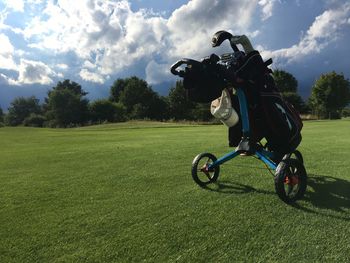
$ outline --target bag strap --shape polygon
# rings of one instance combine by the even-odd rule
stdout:
[[[264,62],[264,64],[266,67],[272,64],[273,62],[273,60],[271,58],[267,60]]]
[[[268,74],[273,73],[271,69],[267,67],[273,63],[273,60],[271,58],[269,59],[264,62],[264,66],[265,66],[267,70],[266,69],[267,73]]]

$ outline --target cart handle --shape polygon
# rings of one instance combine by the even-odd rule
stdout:
[[[176,62],[172,65],[170,69],[171,73],[178,76],[183,77],[185,76],[185,70],[178,70],[179,67],[183,65],[191,66],[200,64],[200,62],[192,59],[184,58]]]

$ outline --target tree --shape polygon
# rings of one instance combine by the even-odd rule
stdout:
[[[81,86],[77,83],[66,80],[58,83],[52,90],[48,92],[48,96],[45,107],[47,110],[47,118],[50,122],[50,126],[66,127],[69,125],[83,124],[87,119],[88,115],[88,99],[83,98],[87,93],[82,90]]]
[[[350,84],[349,80],[345,79],[343,74],[338,74],[333,71],[326,74],[322,74],[318,80],[314,83],[309,101],[310,108],[312,109],[314,114],[321,118],[340,118],[341,110],[348,105],[350,101]]]
[[[146,118],[148,118],[158,120],[162,120],[167,118],[168,114],[168,106],[166,102],[165,98],[161,97],[155,92],[151,89],[150,90],[150,97],[148,102],[143,104],[146,108]]]
[[[296,93],[297,91],[298,83],[294,76],[291,74],[283,70],[274,70],[273,73],[273,77],[275,81],[276,85],[280,91],[280,92],[284,93],[285,92],[292,92]]]
[[[283,70],[276,70],[273,72],[273,76],[277,87],[280,91],[282,95],[283,98],[290,103],[300,112],[306,112],[307,108],[303,100],[299,94],[297,92],[298,83],[296,79],[292,74],[287,72]]]
[[[101,122],[106,121],[110,122],[117,121],[121,121],[125,120],[125,108],[119,103],[115,103],[109,100],[105,99],[100,99],[102,100],[97,100],[93,102],[89,105],[91,119],[95,122]]]
[[[193,117],[191,113],[194,108],[195,104],[187,99],[185,90],[182,81],[177,81],[175,85],[175,87],[172,87],[169,92],[168,98],[169,108],[169,114],[170,118],[174,118],[175,120],[188,119],[193,119]]]
[[[117,79],[112,85],[110,89],[110,100],[116,102],[120,101],[119,100],[120,93],[123,91],[128,82],[128,79]]]
[[[296,110],[300,113],[304,113],[307,112],[307,107],[300,95],[294,92],[285,92],[281,94],[283,95],[282,96],[285,101],[287,101],[293,105]]]
[[[37,114],[41,113],[41,108],[39,104],[39,100],[34,96],[32,96],[28,98],[20,97],[15,98],[11,103],[9,108],[8,109],[8,113],[6,117],[6,123],[11,126],[16,126],[22,124],[25,119],[32,113]]]
[[[83,90],[80,84],[77,83],[68,79],[67,79],[62,82],[60,80],[55,87],[53,89],[57,91],[68,90],[72,91],[73,93],[82,97],[83,96],[87,95],[88,93]]]
[[[148,86],[147,82],[134,76],[135,77],[127,78],[123,80],[124,86],[123,90],[119,93],[119,102],[120,102],[126,107],[127,113],[132,113],[133,109],[136,104],[140,104],[142,105],[147,104],[147,102],[151,97],[153,95],[151,91]]]
[[[114,120],[116,122],[121,122],[126,121],[127,117],[126,119],[126,110],[123,104],[119,103],[115,103],[115,107]]]
[[[211,103],[196,103],[194,109],[191,111],[192,117],[194,120],[205,121],[209,121],[213,119],[214,118],[212,114],[210,112],[210,107]]]
[[[166,114],[166,105],[163,99],[159,97],[157,93],[153,91],[151,87],[148,86],[147,82],[134,76],[134,77],[123,79],[125,80],[119,80],[120,85],[123,87],[119,93],[117,97],[114,97],[114,101],[118,101],[124,105],[127,113],[130,118],[136,119],[140,119],[147,118],[160,120],[163,119]],[[111,89],[111,93],[113,93],[112,88]]]

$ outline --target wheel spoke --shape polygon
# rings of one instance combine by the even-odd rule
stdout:
[[[292,176],[293,174],[293,167],[289,167],[288,170],[288,176]]]
[[[293,186],[289,184],[288,185],[288,190],[286,194],[288,195],[286,196],[290,196],[290,194],[291,194],[293,190]]]
[[[298,168],[296,167],[291,167],[292,172],[291,170],[292,174],[292,175],[297,176]]]
[[[213,177],[211,177],[209,172],[208,172],[206,173],[205,174],[210,181],[212,178]]]

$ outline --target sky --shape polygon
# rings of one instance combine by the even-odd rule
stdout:
[[[114,80],[135,75],[146,80],[160,95],[167,95],[169,88],[178,79],[169,72],[170,65],[183,57],[199,59],[212,53],[221,54],[230,51],[228,42],[217,48],[211,48],[211,36],[219,30],[226,30],[235,35],[248,35],[255,49],[260,51],[264,59],[272,58],[274,62],[271,68],[285,70],[293,74],[299,83],[298,90],[305,99],[309,96],[313,83],[322,74],[333,70],[350,79],[350,0],[158,0],[73,0],[0,0],[0,105],[5,111],[15,97],[33,95],[42,100],[50,89],[60,81],[68,79],[79,83],[88,94],[88,99],[106,98]]]

